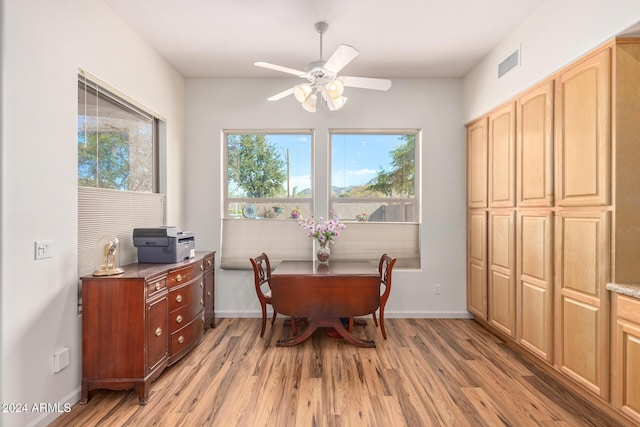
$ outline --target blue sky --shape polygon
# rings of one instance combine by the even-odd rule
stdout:
[[[380,168],[389,169],[389,152],[398,145],[402,143],[398,135],[372,135],[334,134],[332,140],[332,156],[331,160],[332,172],[332,185],[340,187],[346,187],[365,184],[372,179]],[[310,187],[311,161],[311,147],[309,135],[271,135],[268,140],[278,147],[282,147],[282,158],[285,159],[287,149],[289,150],[290,162],[290,176],[291,188],[297,186],[299,191]]]

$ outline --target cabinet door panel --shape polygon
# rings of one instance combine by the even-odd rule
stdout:
[[[562,332],[564,339],[561,355],[561,369],[576,380],[594,391],[598,393],[601,386],[602,375],[599,371],[599,363],[602,356],[598,350],[602,331],[599,325],[600,308],[568,298],[562,297]]]
[[[506,106],[495,111],[489,117],[489,198],[491,207],[515,207],[515,104],[511,103]]]
[[[502,212],[491,212],[489,226],[489,268],[490,272],[488,284],[488,319],[491,324],[509,336],[515,337],[515,227],[515,212],[510,210]]]
[[[468,265],[467,276],[467,309],[476,316],[485,320],[487,317],[487,281],[486,258],[487,249],[486,242],[486,213],[482,211],[469,213],[468,222],[468,248],[467,261]]]
[[[549,362],[553,361],[553,317],[552,218],[552,212],[522,212],[518,214],[517,227],[517,240],[518,244],[517,269],[518,284],[517,289],[517,306],[518,342],[541,358]]]
[[[147,364],[147,373],[151,372],[156,366],[167,358],[168,354],[168,314],[167,316],[168,306],[167,295],[154,301],[147,303],[147,326],[148,357]]]
[[[601,297],[605,291],[603,285],[607,283],[604,277],[608,277],[609,255],[609,229],[608,212],[591,214],[573,214],[567,213],[559,214],[560,225],[559,229],[560,245],[558,255],[561,259],[559,272],[561,279],[562,289],[576,291],[597,299]]]
[[[614,326],[615,336],[615,344],[613,348],[612,373],[612,402],[615,407],[621,410],[630,417],[640,423],[640,299],[629,297],[619,294],[614,294],[615,306]]]
[[[487,119],[483,118],[468,126],[467,133],[467,186],[468,208],[487,208],[487,187],[488,183],[487,178],[488,163],[487,145],[488,141],[487,126]]]
[[[518,125],[517,146],[517,195],[518,205],[524,207],[553,206],[553,81],[550,81],[528,92],[517,101],[517,121]]]
[[[558,181],[558,205],[563,206],[608,205],[610,200],[610,169],[611,141],[610,132],[611,126],[610,61],[611,55],[608,49],[569,69],[558,78],[556,97],[556,137],[558,168],[556,176]]]
[[[609,281],[610,259],[610,245],[610,212],[571,212],[565,211],[557,213],[555,230],[556,238],[555,248],[557,309],[556,316],[560,323],[559,327],[556,331],[556,355],[559,368],[587,389],[608,400],[609,392],[609,298],[604,286]]]

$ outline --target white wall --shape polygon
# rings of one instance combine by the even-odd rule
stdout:
[[[543,3],[520,25],[513,31],[487,56],[463,78],[463,105],[465,122],[470,122],[575,60],[599,45],[618,35],[635,35],[638,29],[625,31],[640,21],[640,0],[548,0]],[[521,65],[513,69],[498,80],[498,64],[521,46]]]
[[[1,150],[1,254],[0,317],[1,321],[0,402],[29,404],[75,402],[79,399],[81,372],[80,318],[77,313],[77,70],[81,67],[166,118],[168,142],[164,155],[169,159],[167,177],[168,221],[178,223],[183,221],[183,198],[184,80],[122,20],[100,0],[3,0],[2,31],[2,98],[3,108]],[[21,426],[48,421],[54,416],[34,412],[23,414],[0,414],[0,425]],[[70,366],[56,375],[52,370],[53,351],[63,347],[70,347]],[[34,240],[53,239],[53,259],[34,261]]]
[[[461,105],[461,82],[457,79],[394,79],[392,88],[387,92],[348,88],[346,95],[349,99],[343,110],[331,112],[322,106],[313,114],[303,110],[292,96],[277,102],[269,102],[265,98],[300,82],[288,79],[187,79],[186,84],[186,138],[188,142],[186,157],[187,222],[190,230],[195,232],[197,248],[220,250],[221,187],[222,165],[221,133],[223,129],[315,129],[315,146],[326,147],[328,128],[382,129],[387,128],[421,128],[423,133],[422,162],[422,269],[418,271],[395,271],[393,289],[385,312],[391,317],[467,316],[465,305],[465,138]],[[260,316],[251,271],[218,271],[216,278],[216,314],[221,317]],[[316,149],[315,168],[318,183],[326,179],[328,161],[322,150]],[[442,294],[436,297],[432,291],[435,283],[441,284]],[[316,212],[326,211],[326,201],[320,201],[321,206],[315,205]]]

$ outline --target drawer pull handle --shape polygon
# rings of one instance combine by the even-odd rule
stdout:
[[[204,269],[204,267],[201,263],[200,268],[200,270],[203,271]]]
[[[202,305],[204,305],[204,301],[202,298],[200,301],[201,306]]]
[[[211,296],[211,292],[209,290],[207,293],[208,298],[209,297]]]
[[[182,336],[179,336],[177,342],[178,340],[178,343],[182,344],[184,341],[184,336],[180,335]]]
[[[200,285],[200,287],[203,288],[203,283],[201,280]]]
[[[207,265],[210,266],[212,265],[212,261],[211,260],[207,260]]]
[[[162,333],[162,329],[159,327],[158,327],[155,332],[156,336],[160,336]]]
[[[179,273],[176,277],[176,281],[179,282],[181,282],[183,279],[185,277],[180,274]]]
[[[181,303],[183,299],[182,295],[178,294],[176,297],[176,302],[180,303],[180,301]]]
[[[179,314],[176,318],[176,322],[179,323],[181,323],[183,321],[183,317],[180,315]]]
[[[162,288],[162,284],[158,282],[158,283],[155,284],[155,288],[157,292],[158,291]]]

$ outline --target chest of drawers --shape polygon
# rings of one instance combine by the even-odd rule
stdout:
[[[211,295],[209,300],[206,297],[204,273],[207,268],[205,260],[214,260],[215,252],[198,252],[193,259],[173,264],[133,264],[124,266],[124,272],[118,275],[97,277],[89,276],[82,278],[82,299],[83,303],[82,330],[83,373],[81,403],[88,403],[92,390],[102,388],[116,390],[135,389],[141,404],[146,403],[151,382],[157,378],[167,366],[175,363],[197,345],[202,335],[205,318],[205,300],[210,301],[209,311],[213,312],[213,283],[209,283]]]

